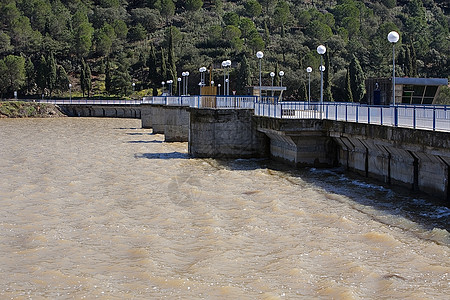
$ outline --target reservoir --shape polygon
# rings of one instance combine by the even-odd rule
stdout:
[[[0,299],[329,299],[446,299],[450,293],[450,209],[420,195],[413,195],[355,177],[344,175],[339,170],[295,169],[267,160],[218,160],[189,158],[186,143],[165,143],[163,135],[153,134],[151,129],[141,129],[141,120],[97,118],[51,118],[47,119],[0,119]]]

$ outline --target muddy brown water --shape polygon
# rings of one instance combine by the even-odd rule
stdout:
[[[379,185],[343,175],[333,171],[309,169],[293,170],[272,162],[257,160],[217,160],[188,158],[186,143],[163,143],[163,135],[154,135],[150,129],[140,129],[140,120],[79,118],[58,118],[54,119],[1,119],[0,125],[0,299],[281,299],[446,299],[450,293],[449,209],[416,197],[405,196]]]

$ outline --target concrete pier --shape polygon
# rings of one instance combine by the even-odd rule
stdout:
[[[253,118],[253,110],[247,109],[190,109],[190,116],[189,143],[189,154],[195,157],[228,158],[248,158],[267,157],[268,153],[267,142],[265,135],[257,131],[257,124]]]

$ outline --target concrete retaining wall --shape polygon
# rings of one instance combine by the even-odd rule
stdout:
[[[339,153],[339,162],[350,170],[366,176],[378,179],[390,184],[405,186],[413,190],[420,191],[445,199],[450,199],[449,179],[450,145],[450,133],[433,132],[403,128],[395,128],[384,126],[350,123],[341,122],[325,121],[328,132],[340,146]]]
[[[58,105],[63,112],[69,116],[78,117],[101,117],[124,118],[141,118],[141,110],[139,106],[121,106],[99,105]]]
[[[189,154],[195,157],[226,158],[247,158],[266,157],[268,153],[267,145],[267,139],[264,134],[257,131],[257,125],[253,118],[253,110],[235,109],[190,109],[190,116],[189,143]]]

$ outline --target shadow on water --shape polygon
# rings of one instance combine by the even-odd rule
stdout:
[[[188,159],[190,158],[188,154],[187,153],[175,152],[170,152],[168,153],[144,153],[136,154],[133,156],[137,159],[143,159],[141,158],[148,159]]]
[[[341,168],[330,169],[300,168],[296,169],[286,164],[272,160],[242,159],[235,160],[217,160],[217,164],[224,168],[232,170],[266,170],[272,176],[278,177],[302,188],[307,185],[319,188],[327,199],[340,202],[344,205],[348,205],[366,215],[379,222],[409,231],[408,226],[402,219],[416,223],[425,231],[420,236],[440,244],[450,245],[450,210],[447,203],[421,193],[414,193],[404,188],[394,187],[348,172]],[[335,195],[343,196],[345,197],[336,197]],[[443,229],[447,232],[439,232]]]
[[[137,144],[142,143],[156,143],[160,144],[164,142],[163,141],[155,140],[152,140],[148,141],[128,141],[127,143]]]

